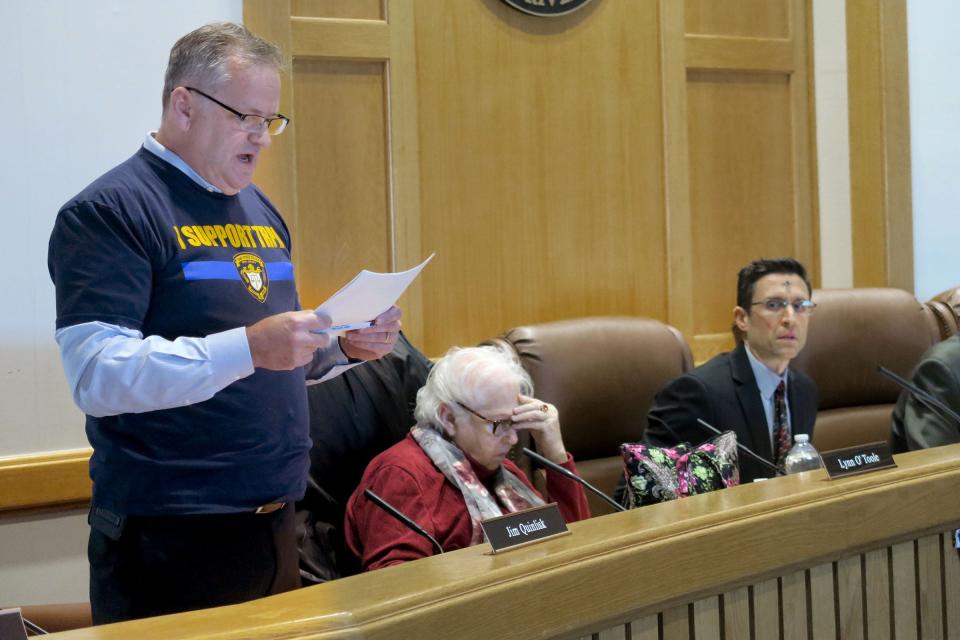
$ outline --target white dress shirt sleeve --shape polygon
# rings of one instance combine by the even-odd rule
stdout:
[[[75,403],[87,414],[98,417],[166,409],[202,402],[235,381],[252,374],[254,370],[244,326],[199,338],[182,337],[172,341],[156,336],[143,337],[140,331],[101,322],[88,322],[61,328],[55,334],[67,378]]]
[[[64,368],[74,401],[84,413],[96,417],[161,410],[194,404],[207,400],[230,384],[253,373],[254,369],[244,326],[198,338],[181,337],[172,341],[156,336],[143,337],[140,331],[102,322],[88,322],[61,328],[55,334]],[[328,349],[319,350],[306,370],[306,378],[330,379],[353,367],[335,340]]]

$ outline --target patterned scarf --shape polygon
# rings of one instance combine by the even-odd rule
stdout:
[[[492,480],[496,500],[477,476],[465,455],[455,444],[444,438],[433,428],[423,428],[418,425],[411,428],[411,434],[424,452],[449,481],[461,491],[471,519],[472,527],[471,544],[478,544],[484,540],[480,521],[503,515],[504,510],[509,513],[543,505],[544,501],[512,473],[507,470],[501,465],[494,474]]]

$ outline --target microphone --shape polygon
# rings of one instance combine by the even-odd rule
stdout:
[[[430,541],[440,554],[444,553],[442,546],[438,542],[438,541],[419,525],[375,493],[368,489],[364,489],[364,495],[378,506],[407,527]]]
[[[626,508],[621,505],[603,492],[585,480],[561,466],[538,454],[523,446],[522,451],[526,455],[543,466],[548,468],[578,483],[611,505],[618,511],[626,511]]]
[[[913,383],[882,366],[878,366],[877,371],[882,375],[908,391],[923,404],[929,409],[935,413],[939,413],[960,425],[960,415],[933,395],[921,389]]]
[[[784,475],[784,472],[779,467],[742,444],[738,440],[737,445],[738,449],[745,453],[753,459],[769,469],[775,472],[776,475]],[[722,432],[702,419],[697,417],[697,423],[698,423],[716,435],[722,435]]]

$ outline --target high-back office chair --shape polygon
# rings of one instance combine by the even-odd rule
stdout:
[[[889,441],[891,413],[901,389],[877,373],[877,366],[882,365],[900,375],[907,376],[925,351],[939,339],[939,329],[932,313],[907,292],[897,289],[864,288],[860,289],[826,289],[813,291],[813,299],[818,306],[810,321],[807,345],[791,365],[812,377],[819,389],[819,407],[813,443],[820,452],[877,441]]]
[[[938,294],[925,303],[937,320],[941,339],[946,339],[960,332],[960,287],[955,287]]]
[[[631,317],[590,317],[514,328],[486,344],[497,344],[516,354],[533,379],[536,396],[558,407],[565,446],[574,457],[580,476],[612,496],[624,469],[618,446],[624,441],[639,441],[646,426],[646,415],[656,393],[670,381],[692,367],[691,350],[677,329],[652,319]],[[591,514],[596,515],[610,513],[612,508],[588,492]],[[524,457],[517,463],[528,473],[531,466]]]

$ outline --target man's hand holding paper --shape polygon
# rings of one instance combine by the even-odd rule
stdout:
[[[399,337],[401,312],[395,303],[432,257],[432,255],[419,265],[400,273],[377,273],[364,270],[317,308],[315,313],[333,319],[320,330],[330,336],[338,335],[341,349],[344,355],[353,360],[367,361],[380,358],[391,352]],[[361,328],[345,329],[360,324]]]
[[[351,359],[366,360],[373,360],[384,356],[392,350],[399,336],[401,325],[401,311],[395,304],[376,318],[370,327],[348,331],[340,337],[340,347],[344,354]]]
[[[270,316],[246,328],[246,333],[253,367],[274,370],[289,370],[303,366],[311,361],[317,349],[325,348],[330,342],[330,337],[323,332],[331,325],[330,318],[324,314],[312,313],[308,310],[287,312]]]

